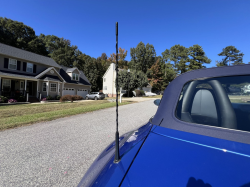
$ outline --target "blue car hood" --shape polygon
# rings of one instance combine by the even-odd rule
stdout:
[[[245,187],[250,186],[250,145],[221,139],[174,130],[158,126],[154,126],[141,148],[121,184],[121,186],[185,186],[190,187],[197,186],[201,187],[218,186],[240,186]]]

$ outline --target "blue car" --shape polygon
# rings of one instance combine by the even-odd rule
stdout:
[[[119,141],[119,149],[121,158],[119,162],[114,162],[115,147],[115,143],[110,144],[100,155],[94,162],[80,182],[78,186],[143,186],[206,187],[250,187],[250,95],[241,93],[244,86],[250,84],[250,65],[221,67],[195,70],[182,74],[172,81],[166,89],[160,102],[155,101],[159,106],[155,115],[150,119],[148,123],[142,126],[138,129],[120,136]]]

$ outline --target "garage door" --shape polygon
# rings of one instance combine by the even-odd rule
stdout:
[[[64,88],[62,96],[63,94],[63,96],[66,95],[75,95],[75,89],[73,88]]]
[[[77,95],[82,96],[84,99],[88,93],[88,91],[84,89],[78,89],[77,91]]]

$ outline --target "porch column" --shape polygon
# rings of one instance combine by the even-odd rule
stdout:
[[[47,97],[49,94],[49,80],[47,83]]]
[[[37,81],[37,99],[39,96],[39,92],[38,94],[39,90],[39,81]]]
[[[64,82],[62,82],[62,96],[63,96],[64,84]]]
[[[58,90],[58,95],[60,95],[60,90],[59,92],[60,88],[60,82],[57,83],[58,87],[57,92]]]
[[[25,91],[26,93],[27,84],[27,80],[25,80]]]

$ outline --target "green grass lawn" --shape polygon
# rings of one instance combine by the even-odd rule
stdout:
[[[16,127],[24,125],[29,125],[35,123],[44,121],[48,121],[63,117],[89,112],[97,110],[116,106],[116,103],[103,100],[99,101],[87,102],[59,103],[37,104],[28,104],[16,105],[0,106],[0,130]],[[134,102],[124,102],[118,104],[123,105],[129,104]]]

